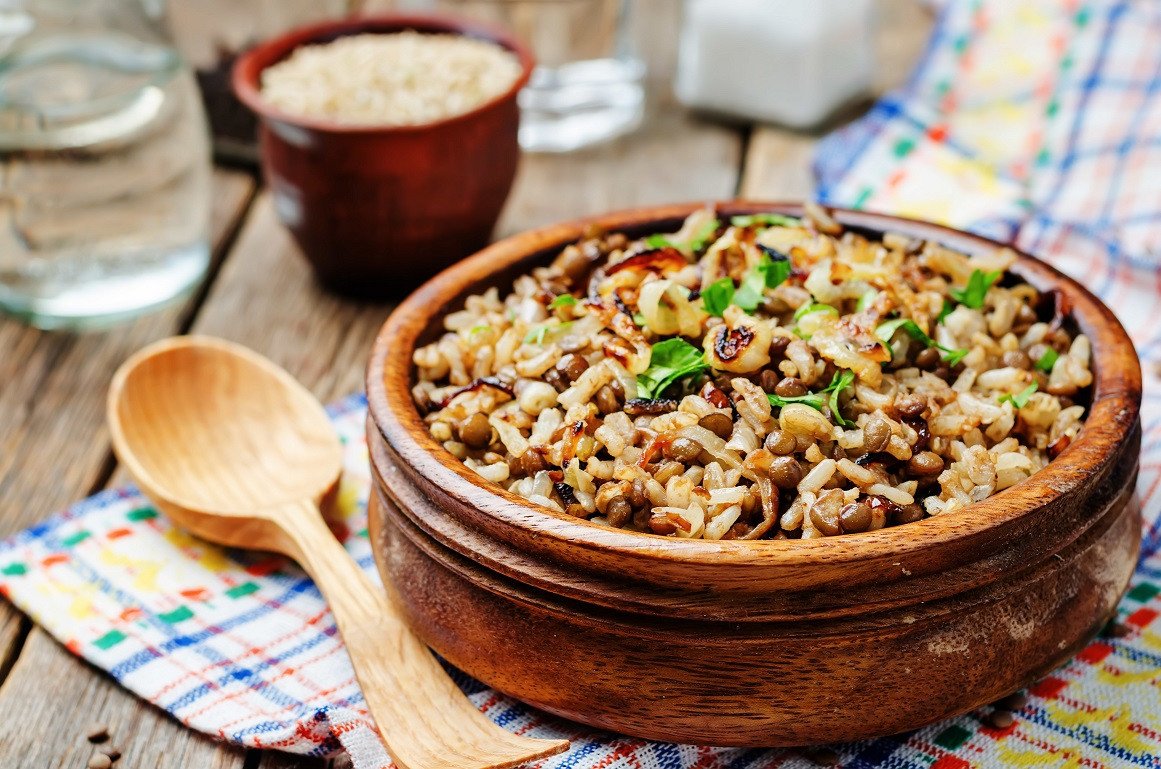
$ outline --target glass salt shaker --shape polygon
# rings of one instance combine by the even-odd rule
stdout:
[[[674,89],[679,100],[686,106],[742,119],[775,122],[798,129],[818,125],[843,105],[871,89],[873,70],[873,0],[686,0]]]

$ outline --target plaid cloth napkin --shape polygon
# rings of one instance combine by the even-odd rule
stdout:
[[[1145,432],[1140,485],[1148,527],[1144,556],[1112,630],[1029,691],[1029,700],[1007,727],[984,710],[905,735],[834,747],[843,766],[939,769],[1014,766],[1161,766],[1161,560],[1160,555],[1161,405],[1153,366],[1160,356],[1161,320],[1155,310],[1161,279],[1161,178],[1150,168],[1161,166],[1161,2],[974,1],[946,3],[934,37],[911,83],[881,101],[864,119],[824,141],[817,162],[823,200],[937,219],[1003,238],[1041,255],[1096,289],[1119,313],[1146,360]],[[0,544],[0,591],[74,652],[106,670],[126,687],[198,730],[242,745],[316,755],[347,749],[357,769],[391,766],[364,712],[362,699],[326,606],[303,572],[281,558],[217,549],[174,528],[131,488],[98,495]],[[799,751],[718,749],[645,742],[597,732],[538,713],[452,671],[468,696],[495,721],[516,732],[573,740],[573,750],[540,763],[542,767],[632,767],[644,769],[811,766],[811,757]],[[369,486],[362,428],[366,404],[358,395],[333,408],[332,416],[346,448],[346,473],[341,495],[348,550],[373,572],[365,528],[365,499]]]

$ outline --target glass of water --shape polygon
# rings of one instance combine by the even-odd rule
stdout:
[[[437,10],[505,25],[531,46],[539,63],[520,98],[522,114],[519,138],[524,150],[536,152],[568,152],[628,134],[640,126],[644,112],[644,64],[632,52],[628,31],[628,17],[632,0],[436,0]]]
[[[103,326],[160,307],[188,292],[201,281],[208,267],[210,155],[205,120],[191,74],[162,36],[148,0],[1,0],[0,15],[0,309],[42,328],[83,328]]]

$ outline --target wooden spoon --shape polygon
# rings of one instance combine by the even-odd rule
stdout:
[[[513,734],[492,723],[459,690],[424,644],[410,631],[394,599],[371,582],[328,529],[317,505],[336,485],[342,466],[341,445],[322,407],[311,394],[282,369],[247,348],[209,337],[175,337],[149,346],[132,356],[115,374],[106,408],[114,449],[147,496],[176,523],[201,537],[228,546],[276,551],[297,560],[311,576],[331,606],[371,714],[393,759],[403,769],[508,767],[566,750],[568,741],[531,739]]]

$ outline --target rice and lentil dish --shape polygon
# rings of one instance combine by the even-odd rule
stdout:
[[[873,530],[955,512],[1025,479],[1062,451],[1082,429],[1082,391],[1091,384],[1089,340],[1067,330],[1068,309],[1061,292],[1039,292],[1007,271],[1017,258],[1009,248],[970,257],[934,242],[888,233],[879,241],[845,230],[818,206],[808,206],[803,220],[766,213],[720,220],[712,208],[694,212],[677,232],[633,239],[619,233],[592,232],[544,266],[518,278],[506,297],[490,288],[444,318],[445,334],[413,354],[418,377],[412,393],[434,438],[481,476],[539,505],[613,527],[686,538],[727,539],[810,538]]]
[[[306,117],[330,119],[349,125],[413,125],[432,122],[467,112],[510,89],[523,71],[516,55],[494,43],[452,34],[425,34],[407,31],[387,34],[363,34],[341,37],[329,43],[300,46],[286,59],[265,69],[261,74],[261,94],[264,100],[286,112]]]

